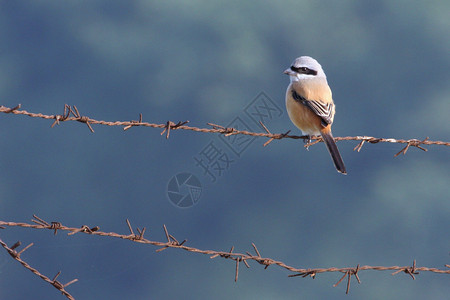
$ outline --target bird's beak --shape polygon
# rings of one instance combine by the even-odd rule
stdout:
[[[294,72],[289,68],[287,69],[282,73],[289,75],[290,76],[294,76],[295,74],[295,72]]]

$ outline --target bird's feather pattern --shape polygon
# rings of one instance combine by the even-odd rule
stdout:
[[[334,104],[332,103],[325,103],[319,100],[308,100],[301,96],[294,90],[292,90],[292,95],[295,100],[301,103],[306,106],[318,116],[322,119],[321,120],[322,126],[326,127],[327,125],[332,124],[333,120],[333,112]]]

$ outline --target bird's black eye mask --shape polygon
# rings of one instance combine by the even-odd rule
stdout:
[[[291,66],[290,69],[295,72],[303,74],[312,75],[314,76],[317,75],[317,71],[310,69],[306,67],[297,67]]]

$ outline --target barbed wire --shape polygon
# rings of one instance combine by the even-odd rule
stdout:
[[[101,232],[98,226],[91,228],[85,225],[80,228],[67,227],[58,222],[48,223],[34,215],[32,220],[34,224],[0,221],[0,226],[14,226],[38,229],[52,229],[55,235],[58,230],[69,231],[69,235],[80,233],[118,238],[160,247],[156,252],[162,251],[168,248],[182,249],[189,252],[208,255],[212,258],[220,257],[235,261],[235,281],[238,280],[240,262],[250,269],[249,261],[255,261],[267,268],[271,265],[276,265],[293,273],[288,277],[310,277],[315,278],[317,274],[329,272],[339,272],[344,274],[334,286],[338,286],[347,277],[347,284],[346,293],[348,293],[352,276],[360,283],[359,272],[364,270],[395,271],[392,276],[402,272],[409,274],[414,280],[419,270],[443,274],[450,274],[450,270],[444,270],[436,268],[417,267],[414,259],[412,266],[362,266],[338,268],[296,268],[271,258],[263,258],[255,244],[251,243],[255,254],[249,252],[241,253],[234,252],[234,246],[229,252],[224,251],[204,250],[184,245],[187,240],[183,240],[180,244],[176,238],[168,233],[166,226],[163,227],[167,242],[153,241],[144,238],[145,228],[137,229],[138,234],[135,234],[129,221],[126,219],[130,235],[124,235],[112,232]],[[11,108],[0,105],[0,112],[8,114],[25,115],[30,117],[54,120],[51,127],[66,121],[75,121],[86,124],[90,131],[94,132],[92,125],[120,126],[127,130],[135,126],[139,126],[163,129],[161,135],[165,134],[166,138],[169,138],[171,130],[188,130],[207,133],[218,133],[226,136],[237,135],[245,135],[269,138],[262,146],[266,146],[273,141],[286,138],[297,139],[305,139],[307,147],[323,141],[321,137],[316,137],[289,135],[290,131],[279,134],[273,134],[261,121],[260,123],[266,132],[260,133],[240,130],[211,123],[206,123],[212,128],[202,128],[185,125],[190,121],[176,122],[168,121],[164,124],[159,124],[143,122],[141,113],[138,120],[124,121],[110,121],[96,120],[86,116],[82,116],[76,106],[65,105],[63,115],[50,115],[29,112],[25,110],[19,110],[21,105]],[[427,151],[422,145],[437,145],[450,146],[450,142],[436,141],[430,141],[427,136],[424,140],[412,139],[379,138],[367,136],[355,136],[353,137],[336,137],[335,141],[347,141],[354,140],[359,142],[354,149],[359,152],[366,142],[373,144],[380,142],[406,144],[395,156],[406,153],[411,146]],[[6,249],[11,256],[29,270],[59,290],[69,299],[75,299],[64,288],[78,280],[75,279],[64,285],[56,280],[60,272],[52,280],[33,268],[20,258],[21,254],[34,244],[29,245],[19,252],[13,250],[21,245],[19,241],[10,248],[0,239],[1,246]],[[449,269],[450,265],[444,265]]]
[[[59,115],[47,115],[40,113],[34,113],[23,110],[19,110],[21,106],[20,104],[12,108],[0,106],[0,112],[8,114],[20,115],[24,115],[35,118],[40,118],[54,120],[51,127],[53,127],[61,122],[68,121],[77,121],[85,124],[93,134],[92,124],[111,126],[119,126],[124,127],[123,130],[127,130],[132,127],[139,126],[163,129],[161,135],[165,134],[166,138],[169,138],[171,130],[189,130],[197,132],[210,133],[218,133],[226,136],[235,135],[246,135],[258,137],[265,137],[270,139],[262,146],[266,146],[273,141],[286,138],[297,139],[302,139],[306,141],[305,148],[324,141],[321,137],[313,137],[305,136],[289,135],[290,130],[284,133],[272,134],[261,121],[260,123],[266,132],[262,133],[252,132],[223,126],[211,123],[206,124],[212,128],[202,128],[184,125],[190,121],[181,121],[177,123],[168,120],[165,124],[159,124],[143,122],[141,113],[138,120],[124,121],[110,121],[96,120],[86,116],[82,116],[75,105],[72,106],[65,104],[63,114]],[[387,143],[392,143],[407,144],[398,152],[393,156],[396,157],[401,154],[405,154],[411,146],[426,151],[428,150],[421,145],[433,145],[450,146],[450,142],[438,141],[431,141],[427,136],[424,140],[414,139],[379,138],[368,136],[358,136],[348,137],[335,137],[335,141],[348,141],[352,140],[360,142],[352,149],[359,152],[366,142],[373,144],[382,142]]]
[[[235,261],[235,273],[234,280],[238,281],[240,263],[243,263],[247,268],[251,268],[247,261],[254,261],[264,266],[265,269],[272,265],[276,265],[293,273],[287,277],[310,277],[315,278],[317,274],[331,272],[339,272],[343,274],[337,283],[332,286],[336,287],[347,277],[347,284],[346,293],[349,293],[351,277],[354,276],[359,284],[361,282],[358,274],[362,271],[368,270],[389,271],[396,271],[391,274],[395,275],[401,272],[408,274],[414,280],[419,271],[430,272],[441,274],[450,274],[450,269],[442,269],[426,267],[417,267],[414,259],[412,266],[369,266],[365,265],[361,266],[337,268],[338,267],[322,268],[297,268],[280,261],[271,258],[263,257],[254,243],[251,243],[255,254],[248,252],[242,253],[234,252],[234,246],[228,251],[203,250],[185,245],[186,239],[180,242],[172,235],[168,231],[167,226],[163,226],[165,236],[168,241],[156,241],[143,238],[147,228],[137,228],[137,233],[135,233],[128,219],[126,221],[128,229],[130,233],[126,235],[113,232],[104,232],[99,230],[99,226],[91,227],[84,225],[78,228],[70,227],[66,226],[59,222],[48,222],[34,215],[31,221],[35,224],[19,222],[10,222],[0,221],[0,227],[20,227],[38,229],[51,229],[56,236],[58,230],[65,231],[69,231],[68,235],[73,235],[79,233],[117,238],[128,240],[134,242],[161,247],[155,251],[160,252],[169,248],[181,249],[189,252],[207,255],[212,259],[218,257]],[[29,246],[16,255],[11,255],[15,258],[28,248]],[[77,280],[74,280],[65,285],[61,285],[63,288]],[[34,273],[41,277],[40,273],[36,271]],[[444,266],[450,268],[449,263]],[[46,281],[52,283],[54,281]]]
[[[69,293],[64,289],[68,286],[78,281],[78,279],[74,279],[71,281],[65,284],[60,283],[57,279],[61,273],[61,270],[55,275],[53,279],[50,278],[42,274],[36,269],[30,266],[28,263],[21,259],[20,255],[23,253],[33,245],[33,243],[31,243],[19,252],[14,249],[18,248],[21,244],[20,240],[13,245],[14,246],[8,247],[0,238],[0,244],[11,256],[14,259],[27,269],[31,271],[31,272],[50,284],[60,291],[65,296],[69,299],[74,300],[75,298]]]

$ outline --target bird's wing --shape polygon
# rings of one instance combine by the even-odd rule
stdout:
[[[308,107],[310,109],[318,116],[322,119],[321,120],[322,126],[326,127],[327,126],[333,122],[332,116],[333,112],[334,104],[332,103],[326,103],[319,100],[308,100],[301,96],[293,90],[293,98],[297,101]]]

